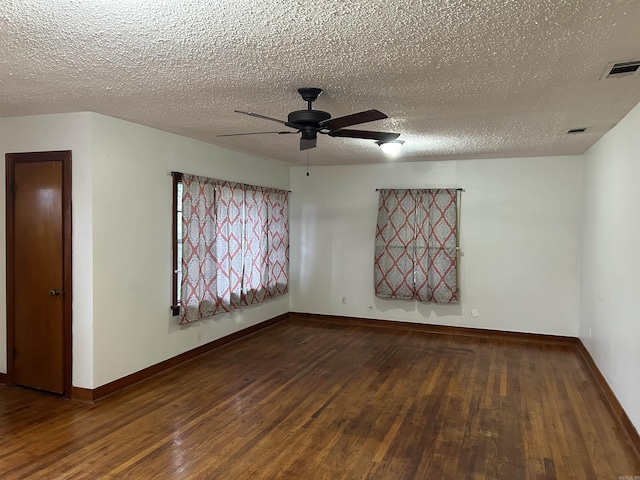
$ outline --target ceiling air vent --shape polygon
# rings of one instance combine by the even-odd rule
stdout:
[[[587,129],[589,127],[583,127],[581,128],[577,128],[571,129],[566,132],[568,134],[579,134],[584,133]]]
[[[636,61],[622,62],[609,64],[605,73],[604,78],[616,78],[633,75],[637,73],[640,68],[640,60]]]

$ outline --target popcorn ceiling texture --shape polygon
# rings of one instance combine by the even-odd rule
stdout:
[[[640,101],[640,75],[600,81],[608,62],[640,59],[640,0],[495,0],[491,2],[476,0],[322,0],[233,0],[212,2],[201,0],[3,0],[0,4],[0,117],[79,111],[93,111],[169,131],[232,149],[293,164],[306,164],[306,153],[298,150],[298,135],[264,135],[217,138],[218,134],[280,130],[279,124],[233,113],[235,108],[283,119],[290,111],[306,108],[296,89],[302,86],[320,87],[326,91],[314,106],[338,116],[376,107],[391,118],[354,128],[400,132],[406,143],[400,160],[581,154]],[[389,161],[371,141],[319,136],[318,147],[308,152],[311,164],[351,164]],[[564,132],[575,127],[589,127],[586,134],[567,136]]]

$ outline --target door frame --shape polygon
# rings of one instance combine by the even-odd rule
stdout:
[[[72,396],[72,267],[71,177],[71,150],[61,151],[17,153],[6,153],[5,158],[6,227],[6,281],[7,361],[7,383],[15,386],[15,310],[14,255],[15,251],[14,224],[15,220],[14,216],[15,200],[14,196],[15,164],[20,163],[28,163],[57,161],[62,162],[62,206],[63,258],[62,267],[64,296],[63,294],[63,396],[68,398]]]

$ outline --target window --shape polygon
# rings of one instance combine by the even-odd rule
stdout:
[[[288,289],[288,191],[235,183],[190,175],[174,175],[174,282],[172,308],[174,315],[181,315],[180,323],[188,323],[222,311],[227,312],[245,305],[255,304],[286,293]]]
[[[173,182],[172,231],[172,256],[173,260],[172,265],[172,300],[171,307],[173,315],[178,315],[180,312],[179,292],[182,278],[182,194],[183,190],[182,179],[182,174],[178,172],[172,172]]]
[[[405,299],[439,303],[458,303],[457,265],[458,219],[458,191],[454,189],[379,189],[379,204],[375,243],[374,275],[375,295],[382,298]]]
[[[175,240],[177,243],[177,248],[176,252],[177,256],[177,266],[176,271],[177,281],[177,285],[181,285],[182,275],[182,228],[182,202],[180,200],[177,204],[176,215],[177,226],[176,224],[177,234]],[[179,182],[177,186],[178,191],[176,196],[180,199],[182,198],[182,194],[183,188],[182,182]]]

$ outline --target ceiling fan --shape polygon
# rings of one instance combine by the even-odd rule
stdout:
[[[298,92],[307,103],[307,109],[294,111],[288,114],[287,121],[281,120],[255,113],[236,110],[234,112],[246,115],[276,122],[295,130],[293,131],[278,131],[242,133],[218,135],[220,137],[262,134],[294,134],[301,133],[300,144],[300,150],[306,150],[316,147],[318,133],[324,134],[334,137],[342,137],[374,140],[381,143],[390,142],[398,138],[400,134],[396,133],[349,129],[344,129],[347,127],[364,123],[389,118],[383,113],[374,109],[364,111],[332,119],[328,112],[313,109],[312,104],[323,91],[318,88],[299,88]]]

